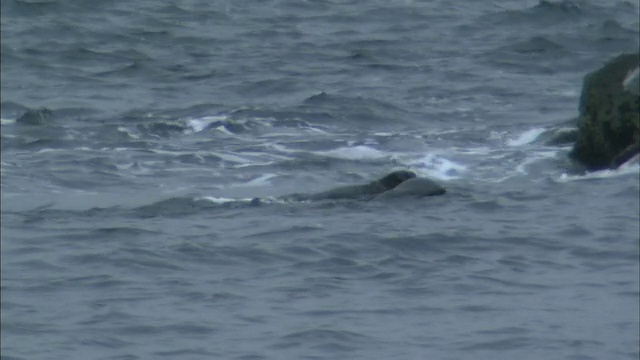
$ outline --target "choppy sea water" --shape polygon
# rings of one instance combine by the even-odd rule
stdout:
[[[638,3],[626,1],[301,1],[285,0],[117,2],[7,0],[1,3],[2,333],[3,359],[633,359],[639,358],[639,175],[637,159],[616,170],[583,174],[566,157],[571,146],[549,146],[544,139],[547,129],[572,125],[584,75],[620,53],[638,51]],[[445,196],[418,199],[294,202],[277,200],[283,193],[323,191],[334,186],[365,183],[395,169],[408,169],[441,182],[449,190]],[[48,108],[54,115],[40,126],[15,122],[27,109]],[[257,206],[249,201],[256,196],[266,200]]]

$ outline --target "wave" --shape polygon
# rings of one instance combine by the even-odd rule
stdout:
[[[608,169],[584,173],[585,174],[573,174],[563,173],[558,177],[556,181],[561,182],[581,181],[585,180],[613,178],[617,177],[640,174],[640,155],[636,155],[616,169]]]

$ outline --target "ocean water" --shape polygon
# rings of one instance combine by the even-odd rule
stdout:
[[[548,130],[573,126],[584,75],[621,53],[639,51],[639,3],[615,0],[556,1],[282,0],[173,0],[150,2],[35,0],[3,0],[1,4],[1,354],[7,359],[637,359],[640,355],[640,234],[639,167],[637,158],[617,169],[586,174],[566,157],[571,145],[547,145]],[[365,183],[400,168],[435,179],[448,189],[444,196],[379,200],[283,201],[280,194],[322,191],[336,186]],[[27,109],[51,109],[41,125],[16,122]]]

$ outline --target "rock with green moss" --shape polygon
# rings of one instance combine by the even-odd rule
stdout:
[[[585,165],[590,170],[597,170],[607,168],[615,168],[631,158],[638,153],[640,137],[640,98],[637,91],[626,90],[624,84],[628,86],[628,78],[638,68],[639,60],[639,53],[620,55],[607,63],[600,69],[585,76],[579,109],[578,130],[577,139],[569,156]]]

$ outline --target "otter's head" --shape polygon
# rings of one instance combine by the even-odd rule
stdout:
[[[378,181],[386,188],[390,190],[394,188],[403,182],[409,179],[417,177],[415,173],[410,171],[401,170],[399,171],[395,171],[385,176]]]

